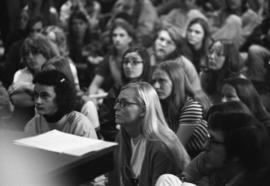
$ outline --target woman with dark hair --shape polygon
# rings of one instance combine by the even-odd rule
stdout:
[[[208,56],[208,66],[209,70],[202,72],[201,78],[202,86],[205,92],[209,95],[213,102],[216,102],[220,100],[221,87],[222,87],[224,79],[226,79],[232,77],[241,77],[241,73],[242,65],[240,56],[238,51],[236,47],[231,41],[223,40],[218,40],[214,42],[213,42],[209,49]]]
[[[210,44],[213,42],[209,28],[208,22],[204,19],[200,18],[195,18],[189,22],[188,27],[187,25],[186,37],[185,39],[187,40],[188,46],[191,52],[191,56],[188,56],[191,61],[194,65],[198,73],[200,73],[203,69],[207,68],[207,55]]]
[[[70,15],[68,25],[68,37],[69,55],[72,60],[75,64],[78,70],[79,80],[81,87],[87,87],[91,81],[94,75],[94,71],[96,67],[96,65],[88,62],[87,57],[88,59],[88,52],[86,51],[87,47],[90,43],[99,39],[97,35],[94,34],[90,28],[90,26],[88,20],[86,16],[83,12],[79,11],[75,11]]]
[[[208,134],[207,129],[207,124],[204,120],[204,115],[207,111],[211,104],[207,96],[202,90],[198,91],[193,90],[186,76],[184,69],[182,65],[176,61],[166,61],[157,65],[152,75],[152,84],[156,91],[159,97],[162,107],[163,112],[167,122],[170,128],[174,131],[185,146],[188,152],[191,157],[195,157],[199,152],[203,150],[204,144]],[[182,131],[184,127],[188,127],[192,128],[193,125],[194,130],[188,139],[183,140],[184,135]]]
[[[186,56],[190,56],[190,52],[187,46],[186,40],[181,36],[181,34],[177,28],[178,27],[171,26],[167,26],[169,27],[164,27],[160,29],[158,33],[152,48],[153,48],[151,59],[151,65],[154,66],[167,60],[176,60],[184,66],[185,72],[191,84],[194,89],[199,89],[201,88],[198,74],[194,66],[190,60],[186,58]]]
[[[109,180],[111,184],[109,185],[122,185],[129,186],[133,185],[144,186],[154,186],[159,176],[166,173],[176,174],[180,174],[189,162],[189,158],[185,149],[172,130],[168,126],[163,115],[163,114],[157,93],[151,85],[145,82],[137,82],[135,83],[129,83],[123,87],[115,103],[115,122],[121,126],[117,140],[119,143],[119,148],[117,149],[114,163],[115,167],[114,173]]]
[[[126,21],[122,19],[117,19],[113,24],[110,31],[110,40],[111,48],[109,52],[105,57],[104,61],[102,61],[97,69],[96,74],[94,78],[89,87],[89,94],[95,94],[100,91],[100,89],[107,91],[115,84],[121,84],[121,62],[122,56],[126,50],[130,47],[136,42],[135,35],[135,31],[131,24],[130,24]]]
[[[229,78],[231,79],[226,79],[222,88],[223,99],[221,100],[224,102],[235,100],[239,100],[246,104],[256,118],[260,121],[266,125],[266,127],[270,127],[270,115],[267,111],[260,96],[250,80],[241,78]]]
[[[26,125],[24,131],[29,134],[34,135],[40,134],[54,129],[69,133],[76,135],[93,138],[97,138],[97,136],[94,128],[88,119],[82,114],[78,112],[74,111],[75,102],[76,100],[74,83],[73,85],[67,77],[62,73],[56,70],[50,70],[38,73],[34,80],[35,85],[34,92],[34,97],[35,107],[38,114],[31,119]]]
[[[63,73],[66,76],[76,89],[76,102],[75,107],[74,107],[76,111],[80,112],[86,116],[90,120],[91,124],[93,124],[94,127],[97,131],[99,128],[99,121],[98,116],[97,109],[94,103],[90,100],[84,100],[82,95],[78,90],[75,83],[73,74],[72,73],[68,59],[63,57],[57,57],[50,59],[44,66],[43,64],[42,71],[51,70],[56,70]]]
[[[213,186],[224,185],[232,185],[243,186],[256,185],[265,186],[269,185],[269,147],[268,136],[263,124],[257,120],[246,110],[246,106],[242,103],[237,101],[218,104],[209,109],[208,116],[209,134],[210,132],[209,141],[204,152],[203,152],[194,159],[191,162],[185,170],[182,178],[187,181],[200,185],[201,181],[208,180],[208,184]]]
[[[118,96],[122,86],[130,82],[137,82],[144,81],[149,82],[151,77],[150,58],[148,52],[142,48],[132,47],[125,52],[122,58],[121,67],[122,83],[121,85],[115,84],[110,90],[108,94],[104,99],[102,104],[99,110],[99,117],[100,121],[101,133],[105,140],[114,141],[117,134],[119,130],[116,125],[115,120],[114,104],[117,97]]]

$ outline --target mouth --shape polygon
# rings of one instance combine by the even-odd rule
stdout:
[[[36,106],[36,109],[38,110],[42,110],[44,109],[40,106]]]
[[[163,95],[163,93],[159,91],[156,91],[159,97]]]

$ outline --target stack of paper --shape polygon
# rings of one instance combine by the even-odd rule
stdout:
[[[36,148],[38,148],[50,151],[61,153],[63,153],[76,156],[81,156],[85,154],[93,151],[97,151],[103,149],[113,146],[117,145],[117,143],[112,142],[108,142],[100,140],[82,137],[66,133],[56,130],[52,130],[52,131],[32,137],[25,138],[17,140],[14,141],[15,144],[20,145]]]

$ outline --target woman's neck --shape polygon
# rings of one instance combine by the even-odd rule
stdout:
[[[125,127],[126,132],[129,134],[130,138],[137,138],[140,134],[141,136],[141,126],[143,125],[142,121],[137,121],[132,123],[128,124],[127,123],[128,127]]]
[[[197,43],[199,44],[193,45],[193,47],[195,51],[199,51],[202,47],[202,43]]]

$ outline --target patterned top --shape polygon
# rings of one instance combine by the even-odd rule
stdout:
[[[49,126],[63,126],[61,130],[63,132],[64,132],[80,136],[92,138],[97,138],[97,135],[95,131],[94,127],[88,119],[87,117],[80,113],[75,111],[73,111],[68,114],[64,115],[60,120],[54,123],[49,123],[43,116],[39,115],[37,115],[30,120],[26,125],[24,131],[29,134],[32,135],[36,135],[44,133],[51,130],[53,129]]]

